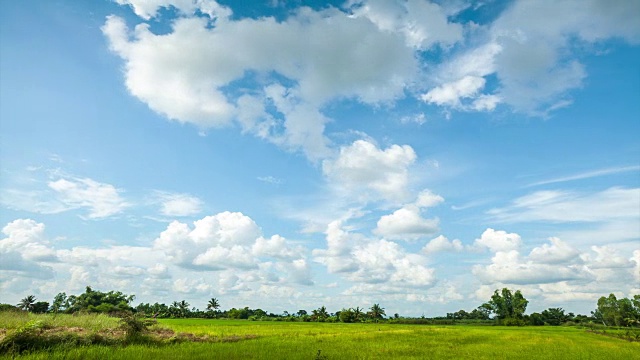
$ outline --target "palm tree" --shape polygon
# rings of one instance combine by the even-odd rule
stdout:
[[[371,312],[370,310],[371,317],[378,321],[378,319],[381,319],[386,315],[383,307],[382,309],[379,304],[375,304],[370,308]]]
[[[178,303],[178,309],[179,307],[181,317],[186,318],[189,312],[189,308],[190,304],[184,300],[183,300]]]
[[[36,301],[36,299],[34,295],[28,295],[28,296],[24,298],[18,303],[18,307],[21,309],[28,311],[32,311],[34,305]]]
[[[211,298],[208,303],[207,305],[207,309],[211,311],[213,311],[217,310],[220,306],[219,301],[215,298]]]
[[[355,321],[360,321],[361,318],[364,314],[362,310],[364,310],[364,309],[357,307],[353,309],[352,308],[353,312]]]

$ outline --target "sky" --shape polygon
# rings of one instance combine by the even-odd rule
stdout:
[[[640,27],[640,2],[623,0],[453,1],[406,0],[292,1],[137,0],[47,1],[0,1],[0,303],[16,303],[27,294],[48,302],[59,292],[81,294],[87,286],[137,295],[134,303],[186,301],[200,309],[214,296],[224,309],[247,306],[277,313],[326,306],[329,311],[378,303],[390,314],[439,316],[462,309],[470,311],[488,300],[495,289],[519,289],[529,301],[528,313],[556,307],[589,315],[599,297],[613,293],[624,298],[640,293]]]

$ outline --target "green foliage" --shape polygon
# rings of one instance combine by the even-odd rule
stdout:
[[[19,302],[17,306],[21,309],[27,311],[31,311],[33,310],[33,306],[36,301],[36,299],[34,295],[28,295]]]
[[[562,308],[550,308],[545,310],[541,313],[544,323],[554,326],[558,326],[570,320],[572,316],[567,315]]]
[[[146,319],[139,315],[131,313],[125,313],[121,316],[119,328],[125,331],[126,338],[132,338],[137,337],[143,334],[148,332],[150,326],[156,324],[155,320]]]
[[[19,308],[13,305],[9,304],[2,303],[1,305],[0,303],[0,312],[16,312],[21,311]]]
[[[49,308],[49,303],[45,301],[38,301],[40,302],[35,302],[32,306],[31,310],[33,313],[42,314],[48,312]]]
[[[382,319],[386,315],[385,312],[384,308],[380,307],[380,305],[379,304],[375,304],[370,308],[370,312],[368,314],[371,318],[377,321],[377,320]]]
[[[634,295],[633,299],[623,298],[619,299],[618,300],[614,294],[611,294],[607,297],[601,297],[597,303],[597,309],[591,313],[595,318],[607,326],[640,326],[640,295]]]
[[[490,311],[496,315],[498,319],[522,319],[527,306],[528,302],[523,296],[519,289],[513,293],[507,288],[503,288],[500,292],[497,289],[492,296],[490,301],[482,305],[481,307]]]
[[[343,309],[339,311],[338,317],[341,322],[347,323],[351,323],[356,321],[356,319],[355,312],[351,309],[344,309],[343,307]]]
[[[94,290],[89,286],[87,286],[85,291],[86,292],[78,296],[72,295],[66,298],[67,306],[67,312],[71,313],[81,311],[108,313],[112,313],[132,311],[130,304],[134,299],[135,295],[127,295],[119,291],[115,291],[103,292]]]

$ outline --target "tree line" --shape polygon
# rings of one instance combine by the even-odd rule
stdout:
[[[550,308],[538,313],[525,314],[529,301],[525,299],[520,290],[513,291],[507,288],[496,290],[489,300],[471,311],[460,310],[442,317],[424,318],[401,317],[398,313],[388,317],[383,307],[375,303],[368,309],[357,307],[345,308],[330,314],[324,305],[309,312],[303,309],[290,313],[286,310],[281,314],[269,313],[263,309],[235,308],[220,311],[220,301],[216,298],[210,298],[204,311],[194,307],[185,300],[175,301],[168,305],[163,303],[141,303],[134,307],[132,303],[136,297],[117,291],[102,292],[87,286],[84,293],[77,295],[68,295],[63,292],[56,295],[51,303],[37,300],[33,295],[26,296],[15,306],[8,304],[0,304],[0,310],[21,310],[36,313],[71,314],[80,312],[113,314],[132,313],[147,317],[160,318],[208,318],[241,319],[268,321],[339,322],[349,323],[386,321],[404,323],[425,323],[488,322],[509,326],[581,324],[595,323],[609,326],[640,327],[640,295],[635,295],[631,298],[618,298],[613,294],[603,296],[597,301],[596,308],[590,315],[576,315],[572,312],[566,313],[563,308]]]

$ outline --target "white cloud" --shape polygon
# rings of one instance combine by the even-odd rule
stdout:
[[[203,129],[228,125],[237,119],[244,129],[289,148],[302,150],[313,160],[328,155],[324,126],[328,119],[319,111],[324,103],[337,98],[354,98],[364,103],[373,104],[390,101],[403,96],[405,87],[412,82],[418,70],[418,63],[411,48],[406,46],[402,37],[387,31],[382,31],[367,19],[351,16],[334,8],[317,11],[302,7],[283,22],[270,18],[232,20],[222,17],[212,24],[203,18],[187,16],[174,19],[171,33],[160,35],[152,34],[147,24],[140,24],[131,33],[122,18],[110,15],[102,29],[110,44],[110,48],[125,61],[125,82],[131,94],[145,103],[153,110],[171,119],[184,123],[191,123]],[[225,89],[240,79],[256,84],[259,92],[250,96],[229,92]],[[159,5],[167,5],[166,1],[150,4],[132,0],[138,7],[137,13],[144,18],[152,16]],[[276,112],[267,115],[259,102],[276,105]],[[187,4],[185,12],[191,12],[192,5]],[[284,89],[273,94],[274,86]],[[288,80],[285,85],[276,74]],[[282,122],[272,120],[280,116],[284,117]],[[161,90],[171,88],[171,92]]]
[[[120,195],[121,191],[112,185],[98,182],[88,178],[72,178],[68,179],[62,178],[55,181],[50,181],[47,185],[57,193],[58,200],[70,209],[83,208],[88,208],[89,211],[88,218],[97,219],[112,216],[121,212],[130,205]]]
[[[409,181],[409,168],[415,161],[416,155],[413,149],[407,145],[394,145],[384,150],[380,149],[373,143],[363,140],[358,140],[348,146],[342,147],[337,158],[323,161],[323,172],[328,179],[340,189],[352,194],[366,192],[364,197],[373,198],[380,198],[391,201],[397,201],[406,198],[408,194],[406,189]]]
[[[594,43],[613,38],[621,38],[633,44],[640,42],[640,27],[634,19],[640,15],[640,6],[635,2],[618,1],[613,4],[603,0],[566,0],[562,1],[545,0],[541,1],[513,1],[493,23],[486,26],[469,27],[469,38],[481,44],[472,49],[464,48],[450,61],[439,66],[434,78],[436,85],[422,99],[428,102],[460,110],[492,111],[500,103],[508,104],[514,111],[544,116],[549,112],[572,103],[567,92],[581,87],[587,75],[584,65],[580,63],[578,48],[585,50],[584,43]],[[479,94],[489,76],[497,78],[495,94]],[[464,98],[469,98],[469,103],[462,103]]]
[[[439,252],[450,251],[459,252],[463,250],[464,248],[460,240],[456,239],[451,241],[443,235],[442,235],[430,240],[422,249],[421,251],[426,254],[431,254]]]
[[[631,220],[636,221],[640,216],[640,188],[628,188],[614,187],[603,191],[591,194],[562,191],[540,191],[515,199],[510,207],[493,209],[488,212],[495,220],[505,222],[546,221],[561,222],[602,222],[616,220]]]
[[[47,279],[52,277],[55,271],[49,266],[39,264],[41,263],[54,263],[58,261],[55,251],[51,247],[44,235],[45,225],[30,219],[17,219],[4,226],[2,231],[7,237],[0,240],[0,269],[13,275],[28,278]]]
[[[416,201],[415,206],[422,208],[428,208],[436,206],[445,201],[442,196],[435,194],[429,190],[425,189],[419,193]]]
[[[463,39],[462,33],[463,29],[460,24],[450,23],[444,10],[440,5],[427,1],[414,0],[402,1],[393,1],[370,0],[366,1],[350,1],[349,7],[355,17],[367,18],[381,30],[399,33],[403,35],[408,46],[424,50],[438,43],[445,46],[451,45]]]
[[[377,227],[374,232],[390,239],[415,239],[435,233],[438,229],[439,219],[426,219],[421,216],[419,207],[409,205],[397,210],[391,214],[382,216],[377,223]]]
[[[154,196],[160,205],[160,213],[165,216],[172,217],[178,217],[194,215],[202,211],[203,202],[198,198],[189,194],[175,193],[156,191]]]
[[[378,284],[386,284],[380,286],[390,286],[394,289],[402,289],[420,287],[430,287],[435,281],[435,270],[426,266],[427,261],[425,257],[419,254],[410,253],[397,243],[385,240],[369,240],[356,233],[352,233],[342,229],[340,222],[332,222],[327,229],[327,250],[317,249],[313,250],[314,260],[325,265],[330,273],[336,273],[340,274],[350,281],[357,283]]]
[[[528,257],[531,260],[539,263],[556,264],[572,262],[579,256],[579,252],[568,244],[556,237],[549,238],[550,244],[544,244],[540,247],[533,248]]]
[[[225,19],[232,15],[232,10],[219,4],[213,0],[115,0],[118,4],[131,6],[136,14],[137,15],[146,20],[157,16],[157,12],[161,7],[168,8],[172,7],[177,9],[185,15],[189,15],[194,13],[198,10],[205,14],[208,14],[210,18],[220,18]]]
[[[607,175],[628,172],[635,172],[640,171],[640,166],[635,165],[633,166],[624,166],[594,170],[572,175],[555,178],[532,183],[526,186],[536,186],[578,180],[599,177]]]
[[[517,250],[512,250],[508,251],[498,251],[491,260],[491,264],[485,267],[476,264],[472,269],[472,273],[485,283],[493,283],[497,282],[513,284],[539,284],[571,280],[586,280],[593,279],[592,275],[581,266],[569,265],[554,266],[546,264],[542,264],[524,260],[520,257]]]
[[[471,76],[468,75],[455,81],[446,83],[431,90],[421,97],[423,101],[438,105],[447,105],[451,107],[461,107],[460,99],[474,97],[485,87],[485,79],[481,77]]]
[[[510,233],[500,230],[497,231],[488,227],[483,233],[480,238],[475,240],[474,245],[478,247],[484,247],[488,248],[493,252],[503,252],[518,249],[522,243],[521,237],[515,233]]]
[[[634,262],[635,262],[635,264],[633,272],[635,280],[639,283],[640,283],[640,249],[633,252],[633,256],[630,260]]]

